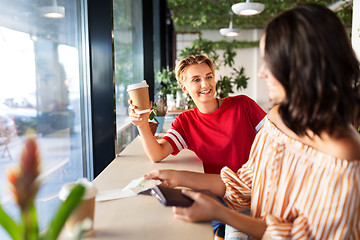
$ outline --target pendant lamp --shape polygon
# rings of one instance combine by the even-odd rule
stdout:
[[[232,5],[232,10],[235,14],[240,15],[253,15],[261,13],[264,10],[265,6],[264,4],[255,2],[250,2],[250,0],[246,0],[246,2],[238,3]]]
[[[58,6],[56,0],[52,0],[52,5],[50,6],[44,6],[39,9],[41,15],[48,18],[64,18],[65,16],[65,7],[63,6]]]
[[[335,12],[337,12],[344,8],[348,7],[349,6],[353,3],[353,0],[339,0],[337,1],[332,4],[328,6],[329,9]]]
[[[221,35],[229,37],[233,37],[238,35],[239,33],[239,29],[233,28],[233,21],[232,23],[233,13],[231,12],[229,12],[230,18],[229,28],[222,28],[219,30]]]

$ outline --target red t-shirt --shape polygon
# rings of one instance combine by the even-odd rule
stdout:
[[[225,98],[219,109],[212,113],[208,114],[201,113],[197,108],[181,113],[175,120],[163,138],[169,142],[174,150],[172,154],[176,155],[183,149],[189,149],[195,152],[203,163],[205,173],[220,173],[221,168],[227,166],[235,172],[246,162],[247,162],[251,146],[257,132],[261,127],[266,113],[251,99],[243,94],[238,96],[230,97]]]

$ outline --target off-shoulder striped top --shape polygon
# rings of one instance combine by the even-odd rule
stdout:
[[[323,153],[284,134],[266,117],[264,125],[254,140],[248,162],[235,173],[225,166],[221,172],[221,176],[226,186],[225,201],[230,207],[238,211],[250,208],[252,217],[265,219],[267,228],[262,239],[360,239],[360,161],[350,161],[339,159]]]

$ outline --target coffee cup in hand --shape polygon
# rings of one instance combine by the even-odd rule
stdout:
[[[139,114],[150,112],[151,104],[150,105],[148,86],[145,80],[139,83],[133,84],[127,86],[127,92],[128,92],[133,105],[135,106],[135,112]]]

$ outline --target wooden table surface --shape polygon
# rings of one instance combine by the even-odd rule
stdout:
[[[194,239],[199,240],[213,238],[211,222],[199,223],[189,223],[174,218],[171,207],[164,207],[153,197],[149,195],[138,195],[133,197],[114,200],[103,202],[96,202],[95,212],[94,229],[93,233],[84,239],[117,239],[138,240],[142,239],[147,240],[161,240]],[[143,149],[140,137],[139,136],[130,143],[118,157],[111,162],[104,171],[97,176],[94,182],[99,192],[109,190],[123,188],[134,179],[138,178],[151,171],[157,169],[177,169],[203,172],[202,163],[197,158],[194,153],[188,150],[184,150],[175,157],[171,155],[159,163],[152,163],[147,157]]]

